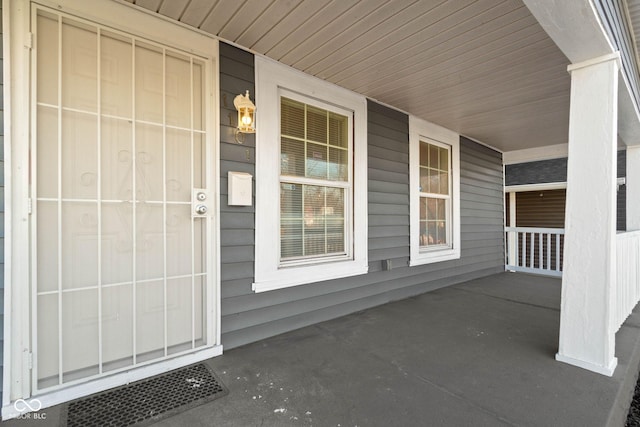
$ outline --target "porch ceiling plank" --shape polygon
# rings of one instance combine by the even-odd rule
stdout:
[[[231,19],[224,23],[218,34],[222,38],[235,42],[242,34],[248,30],[250,23],[260,20],[261,15],[263,15],[267,9],[276,2],[276,0],[266,1],[254,2],[246,1],[237,11]],[[237,1],[222,0],[224,2],[237,3]]]
[[[302,0],[291,0],[287,2],[276,1],[271,3],[256,20],[250,23],[237,38],[235,42],[243,46],[251,48],[268,32],[287,16],[293,10],[299,6]]]
[[[546,113],[540,113],[535,122],[525,119],[519,117],[517,125],[520,127],[495,129],[496,127],[487,125],[476,128],[470,127],[469,131],[478,136],[479,139],[491,136],[494,140],[505,141],[509,141],[509,151],[530,148],[531,146],[527,141],[544,141],[538,146],[566,144],[567,136],[562,137],[562,132],[566,131],[566,125],[557,118],[556,112],[550,112]]]
[[[191,0],[165,0],[161,5],[158,11],[161,14],[175,20],[179,21],[182,17],[190,1]]]
[[[475,108],[486,111],[484,104],[488,103],[488,98],[504,98],[504,94],[509,96],[501,101],[503,106],[507,107],[525,100],[534,100],[543,98],[547,96],[556,96],[561,93],[568,97],[569,93],[568,87],[562,88],[560,92],[550,90],[550,83],[561,81],[565,86],[569,84],[565,76],[551,75],[546,67],[561,67],[565,69],[566,65],[562,59],[554,59],[544,63],[541,59],[537,63],[534,58],[513,67],[513,73],[508,70],[499,70],[494,73],[479,77],[473,74],[468,77],[463,73],[456,73],[447,81],[442,82],[438,85],[423,84],[425,95],[433,99],[428,108],[435,112],[443,113],[443,103],[457,101],[473,104],[473,100],[484,105],[474,105]],[[384,96],[393,102],[395,101],[392,96]],[[421,87],[417,82],[415,88]],[[518,72],[520,77],[515,77]],[[410,91],[412,87],[405,90]]]
[[[534,123],[539,119],[536,117],[532,119],[530,116],[531,110],[539,110],[538,115],[544,115],[544,107],[548,107],[552,111],[558,107],[566,105],[567,98],[559,94],[558,96],[542,100],[535,100],[526,104],[521,104],[505,107],[491,111],[480,111],[473,115],[465,118],[465,125],[470,127],[485,126],[490,125],[493,129],[512,128],[519,123],[515,120],[523,120],[527,123]],[[497,115],[503,118],[500,122],[491,123],[491,118]],[[508,122],[513,120],[513,123]]]
[[[535,121],[527,120],[527,117],[523,117],[522,112],[517,112],[504,118],[507,120],[513,120],[517,125],[513,127],[488,127],[483,125],[476,127],[469,127],[474,133],[481,136],[494,135],[497,140],[509,140],[512,148],[513,147],[517,150],[521,146],[527,147],[522,140],[545,138],[545,142],[558,142],[554,139],[554,135],[559,134],[559,130],[564,129],[561,122],[552,113],[546,114],[541,114],[540,117],[536,117]],[[551,133],[546,129],[551,129]],[[524,134],[526,138],[521,137]]]
[[[236,18],[240,18],[239,21],[244,26],[249,19],[245,21],[241,19],[240,12],[247,3],[247,0],[242,1],[236,0],[218,0],[213,9],[205,19],[200,26],[200,29],[214,35],[221,36],[221,32],[225,26],[232,21]],[[259,9],[259,7],[255,7],[255,2],[250,2],[254,9]],[[260,2],[262,5],[268,2]]]
[[[376,67],[379,62],[398,56],[403,56],[406,51],[410,50],[415,46],[421,46],[426,49],[444,39],[439,35],[454,27],[463,27],[466,21],[488,9],[496,7],[495,1],[489,0],[479,0],[470,4],[459,2],[449,2],[432,9],[423,15],[400,27],[381,40],[377,44],[368,46],[347,59],[344,64],[337,63],[320,71],[318,75],[332,81],[339,82],[354,73],[358,73],[371,67]]]
[[[370,29],[378,27],[387,19],[416,2],[418,0],[396,0],[391,2],[377,0],[373,2],[360,2],[346,12],[311,36],[297,44],[292,50],[282,57],[282,61],[304,71],[310,66],[325,59],[334,51],[361,37]]]
[[[518,145],[521,140],[520,135],[515,135],[511,130],[503,131],[498,130],[498,132],[492,129],[488,132],[476,131],[477,135],[486,136],[487,134],[496,135],[500,138],[512,138],[516,141],[516,145],[514,147],[522,146],[523,145]],[[531,130],[531,132],[528,136],[531,138],[543,138],[547,137],[551,142],[554,142],[553,137],[556,134],[552,131],[541,130],[537,127]]]
[[[529,109],[533,103],[543,103],[550,107],[568,107],[569,93],[566,89],[566,83],[562,80],[554,80],[547,85],[541,86],[536,82],[527,87],[519,88],[509,93],[510,99],[504,100],[504,93],[494,93],[485,97],[485,93],[491,92],[491,88],[477,88],[470,96],[470,101],[462,100],[462,95],[449,105],[441,103],[437,107],[430,105],[423,107],[425,111],[435,116],[455,118],[463,122],[465,127],[473,124],[471,120],[478,115],[489,112],[493,114],[512,109],[522,105]],[[556,99],[560,99],[560,103],[554,104]]]
[[[380,40],[396,28],[408,21],[430,10],[433,6],[425,2],[420,1],[413,2],[395,13],[390,13],[386,16],[382,16],[382,21],[367,27],[361,30],[357,30],[357,27],[366,23],[366,20],[360,20],[353,26],[353,30],[349,30],[345,35],[351,34],[351,31],[358,31],[351,40],[347,39],[341,44],[339,40],[333,43],[320,47],[317,51],[306,57],[297,66],[309,73],[313,74],[323,67],[325,62],[333,61],[348,57],[367,47],[377,44]]]
[[[514,130],[514,140],[491,138],[492,145],[503,149],[519,141],[527,140],[528,130],[520,127],[520,122],[512,121],[508,115],[519,110],[526,123],[542,126],[549,135],[537,141],[548,143],[552,135],[544,121],[539,120],[541,114],[552,111],[553,120],[560,122],[561,127],[557,136],[558,143],[566,142],[569,99],[569,83],[565,72],[566,66],[565,59],[559,58],[556,63],[557,73],[548,73],[554,67],[542,57],[533,60],[540,62],[518,65],[509,72],[496,71],[494,75],[488,74],[482,78],[454,81],[431,87],[426,83],[422,87],[418,81],[415,86],[407,87],[394,96],[377,96],[416,114],[426,117],[431,117],[435,122],[470,135],[474,125],[480,124],[496,129],[506,125]],[[411,91],[422,91],[429,102],[410,97]],[[535,73],[524,74],[520,71],[525,67],[538,68]],[[409,104],[404,103],[408,98]]]
[[[465,94],[478,87],[478,83],[482,82],[483,87],[496,85],[505,87],[505,79],[515,81],[517,86],[507,86],[509,90],[516,89],[519,85],[521,80],[536,73],[543,73],[540,83],[544,82],[544,78],[550,75],[549,70],[562,65],[566,68],[566,58],[560,57],[553,52],[544,53],[544,46],[540,46],[540,52],[529,52],[525,49],[508,53],[499,57],[479,61],[475,64],[471,64],[458,70],[450,70],[449,74],[436,78],[430,78],[417,77],[407,85],[406,92],[422,86],[425,94],[436,99],[440,96],[454,97],[458,94]],[[401,92],[395,91],[382,92],[372,91],[373,96],[379,96],[396,103],[396,98],[401,96]],[[508,61],[513,66],[507,67],[500,67],[501,61]],[[539,44],[548,43],[548,40],[542,40]]]
[[[503,139],[512,138],[514,142],[514,147],[522,146],[520,134],[510,129],[492,129],[474,129],[474,132],[479,135],[484,136],[491,134]],[[540,130],[539,125],[530,127],[528,137],[533,139],[545,137]],[[541,121],[545,127],[554,128],[553,124],[546,120],[545,119],[552,114],[547,114],[540,118]],[[555,142],[551,138],[548,142]]]
[[[154,12],[158,12],[160,5],[163,1],[164,0],[135,0],[136,5],[152,11]]]
[[[449,15],[456,10],[463,8],[464,4],[456,2],[453,6],[445,1],[434,4],[430,2],[418,2],[403,10],[399,13],[389,18],[380,29],[372,29],[366,35],[352,42],[337,50],[325,60],[308,67],[307,72],[327,80],[336,81],[341,77],[337,73],[352,73],[351,68],[377,54],[394,49],[399,48],[398,44],[443,18]]]
[[[516,103],[509,106],[504,106],[499,103],[488,105],[486,109],[473,108],[458,104],[452,104],[451,109],[454,113],[447,114],[439,113],[431,113],[431,109],[416,107],[417,114],[432,114],[436,123],[443,123],[449,128],[466,135],[470,132],[475,132],[479,129],[496,130],[496,137],[491,139],[494,146],[505,146],[511,150],[512,146],[520,145],[519,140],[527,144],[531,136],[531,129],[541,125],[540,134],[547,134],[551,125],[555,123],[565,126],[558,137],[566,142],[567,132],[566,120],[568,120],[567,99],[564,95],[551,99],[539,99],[520,104]],[[503,140],[497,136],[502,129],[511,129],[513,140]],[[554,136],[550,134],[545,136],[544,143],[540,140],[538,145],[551,145],[545,143]]]
[[[282,62],[289,63],[288,61],[283,60],[283,57],[302,41],[307,40],[318,32],[337,21],[341,20],[344,15],[350,15],[353,11],[354,7],[359,3],[359,0],[333,0],[319,10],[312,16],[310,16],[304,24],[299,26],[280,40],[277,44],[267,51],[267,55]],[[313,46],[309,47],[313,50]]]
[[[412,81],[416,75],[423,75],[428,72],[434,79],[439,75],[446,75],[453,70],[463,69],[476,61],[502,55],[512,51],[517,51],[537,41],[549,39],[526,10],[519,9],[511,13],[516,15],[510,21],[496,22],[499,26],[482,29],[487,31],[470,31],[462,35],[458,40],[436,47],[416,46],[418,50],[415,54],[392,61],[395,65],[396,73],[401,73],[403,84]],[[368,90],[372,88],[384,89],[385,84],[391,84],[388,78],[389,74],[395,71],[389,67],[388,61],[384,61],[378,68],[380,73],[372,74],[372,78],[367,78],[365,83],[356,84],[357,90]],[[340,83],[348,86],[352,84],[351,78],[347,78]],[[519,14],[525,15],[520,19],[516,19]]]
[[[511,98],[505,102],[503,93],[495,93],[495,89],[490,88],[486,89],[487,92],[494,91],[493,95],[485,96],[481,94],[485,91],[480,91],[473,94],[473,102],[467,101],[466,107],[461,107],[459,102],[449,106],[442,104],[440,109],[434,114],[443,117],[452,117],[463,123],[465,128],[473,125],[472,120],[478,114],[489,112],[495,113],[505,109],[515,108],[520,104],[527,104],[543,100],[551,101],[553,97],[565,94],[566,98],[563,102],[569,103],[568,98],[569,94],[566,90],[566,82],[561,79],[557,79],[542,87],[536,82],[528,87],[520,88],[514,91],[510,92]],[[428,110],[435,110],[436,108],[430,105]],[[478,104],[483,103],[482,107]]]
[[[328,4],[330,0],[318,0],[311,2],[302,2],[297,4],[294,8],[282,10],[278,8],[284,15],[282,19],[274,26],[270,28],[263,28],[263,33],[250,48],[269,56],[267,53],[284,38],[296,29],[304,24],[316,13]]]
[[[180,20],[182,22],[197,28],[200,28],[200,26],[209,15],[212,11],[215,3],[208,0],[191,0],[184,11]]]

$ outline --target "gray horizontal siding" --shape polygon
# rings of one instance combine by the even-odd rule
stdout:
[[[405,114],[392,110],[370,101],[368,105],[368,192],[370,196],[368,202],[368,256],[370,276],[382,271],[382,261],[391,260],[393,269],[384,273],[393,275],[393,271],[399,271],[406,267],[409,257],[409,166],[408,118]],[[386,205],[385,211],[378,208],[379,205]],[[390,155],[389,151],[396,153]]]
[[[327,281],[256,294],[251,291],[253,276],[254,221],[256,212],[251,208],[238,210],[225,206],[226,184],[221,183],[222,204],[221,209],[222,343],[227,349],[301,327],[462,281],[504,270],[503,230],[502,161],[500,154],[467,140],[461,141],[461,165],[462,259],[417,267],[408,267],[409,253],[409,167],[408,116],[370,101],[368,107],[368,238],[369,274]],[[253,87],[250,70],[254,66],[248,53],[221,43],[220,58],[221,73],[231,75],[221,79],[221,91],[230,95],[246,90],[237,82],[241,79],[248,88]],[[253,159],[245,161],[237,155],[240,146],[221,148],[221,177],[224,181],[227,171],[240,164],[249,172],[255,171]],[[382,271],[382,260],[391,260],[393,267],[391,271]],[[222,127],[231,127],[230,122],[224,123],[224,112]],[[234,144],[223,140],[221,144]]]
[[[237,115],[233,102],[235,96],[249,90],[253,100],[255,95],[254,72],[254,55],[220,42],[220,84],[221,88],[220,105],[220,136],[220,224],[221,292],[223,301],[238,295],[250,293],[253,280],[255,201],[249,207],[227,206],[228,182],[227,175],[229,171],[245,172],[255,175],[255,135],[245,135],[243,144],[236,143],[235,138]]]
[[[502,162],[501,154],[463,137],[461,138],[460,155],[461,195],[461,222],[462,258],[455,263],[463,265],[472,265],[476,268],[486,269],[504,265],[504,246],[503,233],[504,215],[503,208],[504,204]],[[477,195],[483,193],[491,194],[490,197],[482,197],[479,201]],[[480,248],[480,252],[474,251]]]

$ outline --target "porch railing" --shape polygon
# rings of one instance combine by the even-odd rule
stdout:
[[[640,299],[640,231],[632,231],[617,234],[616,239],[616,285],[614,289],[613,302],[613,306],[611,311],[613,332],[617,331],[631,313],[633,309]]]
[[[506,237],[506,270],[527,272],[559,277],[562,275],[563,264],[562,256],[564,241],[564,229],[552,228],[510,227],[505,227]]]

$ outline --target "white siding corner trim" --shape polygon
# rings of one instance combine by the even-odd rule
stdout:
[[[460,135],[450,130],[415,117],[409,116],[409,139],[410,145],[409,152],[410,174],[410,260],[409,265],[413,266],[455,259],[459,259],[461,255],[460,222]],[[452,208],[451,217],[452,225],[451,248],[431,250],[420,249],[420,172],[419,168],[420,156],[420,140],[429,141],[429,140],[444,144],[451,148]]]
[[[361,274],[368,272],[367,249],[367,106],[365,97],[308,75],[266,58],[255,57],[256,81],[256,105],[258,113],[256,119],[256,193],[255,276],[253,286],[255,293]],[[279,214],[280,186],[279,182],[280,166],[280,95],[283,90],[317,100],[322,103],[336,106],[353,113],[353,175],[352,214],[348,216],[351,224],[350,256],[346,259],[282,267],[280,261],[280,228]]]

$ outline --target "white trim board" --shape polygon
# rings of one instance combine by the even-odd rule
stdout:
[[[505,165],[530,162],[542,160],[546,160],[560,158],[564,158],[568,156],[568,144],[556,144],[558,145],[553,145],[503,152],[503,162]]]
[[[8,0],[3,3],[3,37],[7,43],[4,53],[4,65],[9,67],[9,75],[5,74],[5,137],[4,141],[5,159],[5,248],[5,312],[3,404],[11,402],[12,398],[27,397],[31,394],[30,385],[29,357],[30,339],[29,268],[29,215],[28,211],[29,181],[28,171],[29,147],[30,73],[29,68],[30,50],[24,46],[29,46],[29,14],[30,6],[27,1]]]
[[[566,189],[567,185],[566,181],[564,182],[540,183],[535,184],[513,185],[504,187],[504,193],[519,192],[540,191],[562,189]]]
[[[4,84],[3,88],[4,122],[4,186],[5,209],[4,216],[4,261],[5,265],[4,274],[4,288],[3,333],[4,340],[3,353],[3,368],[5,372],[3,376],[2,391],[9,390],[11,385],[11,376],[6,373],[6,369],[12,367],[12,354],[11,350],[12,336],[11,302],[12,298],[11,285],[12,267],[13,259],[11,250],[12,236],[12,206],[11,202],[13,181],[12,176],[12,132],[12,93],[13,89],[12,68],[13,55],[11,51],[12,43],[11,29],[13,24],[11,17],[13,13],[13,5],[11,0],[3,0],[2,22],[3,28],[3,68]],[[10,401],[9,393],[4,392],[2,405],[8,405]]]
[[[539,191],[562,189],[567,189],[567,181],[563,182],[556,182],[546,183],[528,184],[518,185],[504,186],[504,193],[518,192]],[[617,179],[617,186],[626,185],[626,177],[621,177]]]

